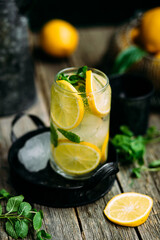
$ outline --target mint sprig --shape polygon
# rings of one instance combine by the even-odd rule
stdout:
[[[138,61],[142,60],[142,58],[148,54],[148,53],[139,47],[134,45],[132,45],[127,48],[126,48],[119,53],[116,58],[111,72],[113,74],[119,73],[123,73],[127,71],[133,64],[138,62]]]
[[[9,199],[7,198],[11,197],[10,193],[8,193],[5,189],[1,189],[0,192],[0,200],[3,199]]]
[[[148,129],[146,135],[142,136],[134,136],[133,132],[126,126],[121,126],[120,129],[122,133],[123,134],[117,134],[113,137],[111,141],[113,145],[114,145],[117,151],[119,157],[119,161],[126,164],[133,164],[137,166],[132,169],[132,174],[138,178],[140,178],[143,171],[149,171],[151,172],[156,171],[160,171],[160,160],[155,160],[148,165],[148,167],[144,166],[144,157],[146,150],[146,146],[149,142],[150,143],[160,142],[160,132],[157,128],[153,126],[149,128]]]
[[[57,147],[58,143],[58,134],[57,130],[58,131],[66,138],[71,141],[76,143],[80,143],[80,141],[81,141],[79,136],[76,134],[70,131],[67,131],[63,129],[58,128],[56,129],[53,124],[52,121],[50,125],[51,137],[51,143],[55,146],[53,147]]]
[[[50,136],[51,142],[55,147],[57,147],[58,143],[58,134],[55,127],[54,126],[52,122],[50,124],[51,138]]]
[[[11,196],[5,189],[1,189],[0,191],[0,195],[1,199],[5,199],[7,201],[6,205],[6,209],[4,213],[3,211],[1,203],[0,206],[0,219],[6,220],[5,224],[5,228],[8,235],[15,239],[22,238],[22,239],[27,237],[29,229],[31,228],[36,231],[36,239],[39,240],[51,239],[51,235],[44,230],[39,229],[42,227],[43,214],[41,210],[37,211],[36,209],[32,209],[31,205],[27,202],[23,201],[24,200],[24,196],[23,195],[15,196]]]
[[[59,74],[57,78],[57,80],[64,80],[68,82],[74,86],[78,86],[79,84],[83,84],[85,87],[86,72],[88,69],[88,67],[86,66],[82,66],[84,67],[79,68],[77,72],[75,74],[69,75],[62,73]]]
[[[72,132],[68,131],[58,128],[57,130],[64,136],[69,140],[76,143],[80,143],[80,137],[76,134]]]
[[[141,173],[144,171],[155,172],[160,171],[160,163],[159,165],[160,160],[159,158],[159,160],[155,160],[148,165],[148,167],[144,166],[133,168],[132,171],[133,175],[137,177],[138,178],[142,177],[141,176]],[[150,167],[152,166],[154,165],[154,167]]]

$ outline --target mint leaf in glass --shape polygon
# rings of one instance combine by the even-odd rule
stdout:
[[[64,136],[69,140],[76,143],[80,143],[80,137],[76,134],[69,131],[68,131],[58,128],[57,130]]]
[[[56,129],[52,123],[51,121],[50,125],[51,137],[51,142],[56,148],[58,144],[58,135]]]

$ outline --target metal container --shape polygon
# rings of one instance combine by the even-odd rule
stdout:
[[[30,53],[28,37],[28,26],[27,19],[19,15],[18,10],[13,0],[0,0],[0,116],[5,116],[13,114],[23,110],[29,107],[35,101],[36,97],[36,93],[34,81],[34,69],[33,60]]]

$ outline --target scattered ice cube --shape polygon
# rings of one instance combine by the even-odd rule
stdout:
[[[19,150],[18,155],[19,160],[25,167],[28,171],[33,172],[37,172],[45,168],[50,157],[50,132],[46,132],[42,133],[33,137],[27,141],[26,142],[24,146]]]

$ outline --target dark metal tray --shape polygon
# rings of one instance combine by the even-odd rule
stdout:
[[[12,182],[17,192],[24,195],[27,200],[31,202],[53,207],[74,207],[91,203],[99,199],[105,195],[109,191],[113,185],[118,170],[117,155],[115,149],[111,143],[109,143],[109,150],[107,163],[100,167],[98,171],[94,173],[90,179],[86,180],[72,180],[66,179],[55,172],[54,172],[49,163],[48,164],[45,169],[41,170],[38,172],[29,172],[20,162],[18,158],[18,152],[24,145],[27,140],[36,135],[45,132],[50,131],[50,128],[44,126],[43,122],[40,119],[33,115],[28,115],[34,122],[37,125],[38,129],[27,133],[21,137],[17,139],[13,131],[13,127],[15,123],[24,115],[21,113],[15,117],[12,123],[11,138],[13,143],[9,151],[8,159],[10,167],[11,176]]]

